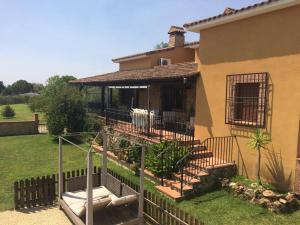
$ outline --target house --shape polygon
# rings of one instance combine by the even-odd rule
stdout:
[[[208,159],[222,158],[217,164],[222,164],[226,161],[235,162],[238,168],[239,173],[250,178],[256,178],[257,160],[257,152],[251,149],[247,145],[249,138],[257,128],[262,128],[271,135],[272,143],[267,150],[263,150],[262,161],[262,176],[265,180],[287,186],[299,192],[300,189],[300,67],[300,0],[270,0],[240,9],[227,8],[221,15],[184,24],[185,31],[179,27],[171,27],[169,32],[170,36],[169,47],[115,59],[113,61],[120,64],[120,70],[114,73],[80,79],[73,82],[85,85],[127,86],[144,87],[148,88],[123,89],[120,93],[122,104],[132,107],[150,109],[158,109],[162,118],[167,121],[173,115],[176,121],[187,124],[195,114],[195,122],[185,126],[191,128],[194,140],[201,140],[211,148],[216,145],[222,147],[213,152],[214,155],[231,145],[227,139],[217,139],[217,137],[234,137],[234,142],[229,153],[230,157],[224,158],[226,152]],[[200,33],[200,42],[184,43],[184,31]],[[208,144],[212,138],[215,144]],[[185,182],[181,181],[181,191]]]

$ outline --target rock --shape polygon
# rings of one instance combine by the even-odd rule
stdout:
[[[271,208],[273,208],[273,211],[277,213],[280,213],[281,212],[282,204],[278,201],[276,201],[272,203],[268,206]]]
[[[280,198],[279,201],[280,203],[284,204],[288,203],[286,202],[288,201],[282,198]]]
[[[285,199],[288,201],[290,201],[296,198],[295,195],[295,194],[289,192],[286,196]]]
[[[257,184],[259,183],[251,183],[250,187],[251,185],[251,188],[257,189],[259,185]]]
[[[232,188],[236,186],[236,183],[234,182],[230,182],[229,185],[229,187],[233,187]]]
[[[284,194],[276,194],[276,198],[278,199],[283,198],[284,200],[285,196]]]
[[[221,184],[222,188],[226,188],[229,187],[229,181],[230,183],[229,179],[225,178],[221,180]]]
[[[273,191],[269,190],[266,190],[262,192],[262,195],[267,198],[272,198],[276,197],[275,193]]]
[[[235,190],[236,193],[241,194],[243,193],[245,188],[243,187],[245,186],[238,186]]]
[[[287,205],[290,206],[288,207],[294,210],[298,208],[299,206],[299,201],[295,198],[292,199],[287,201]]]
[[[250,189],[246,189],[244,193],[246,199],[250,200],[254,198],[255,197],[255,193],[254,190],[249,188]]]
[[[262,206],[263,207],[267,207],[267,206],[270,202],[270,200],[266,198],[262,198],[258,200],[258,204]]]

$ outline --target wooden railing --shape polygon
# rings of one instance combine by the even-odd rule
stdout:
[[[58,190],[57,186],[58,182],[58,176],[54,174],[53,175],[34,178],[17,181],[14,183],[15,201],[15,209],[28,208],[39,206],[50,205],[54,205],[58,194]],[[204,223],[175,206],[158,195],[145,190],[144,195],[144,215],[145,223],[151,225],[204,225]],[[67,181],[72,178],[86,175],[87,171],[86,169],[79,169],[77,170],[69,171],[63,173],[63,187],[64,191],[67,190]],[[123,176],[109,169],[108,168],[108,173],[136,191],[139,191],[139,186]],[[101,176],[101,168],[94,167],[93,173]]]

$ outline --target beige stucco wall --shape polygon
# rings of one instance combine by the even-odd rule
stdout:
[[[173,64],[185,62],[189,62],[194,61],[194,49],[181,47],[178,47],[173,49],[164,51],[160,51],[149,55],[145,58],[138,59],[121,62],[119,65],[119,69],[122,70],[138,69],[145,68],[150,68],[154,66],[158,65],[158,60],[161,58],[166,58],[171,59],[171,63]]]
[[[270,76],[269,97],[267,124],[267,131],[271,134],[272,142],[268,149],[274,150],[278,156],[281,153],[285,176],[291,175],[294,182],[295,176],[296,154],[298,141],[300,105],[300,7],[298,6],[255,17],[221,26],[201,31],[200,46],[197,59],[201,76],[197,82],[196,107],[196,136],[202,139],[211,136],[237,135],[237,144],[235,148],[234,157],[239,166],[240,173],[255,179],[257,152],[247,147],[248,137],[253,133],[253,129],[244,127],[225,125],[225,119],[226,75],[233,74],[259,72],[269,72]],[[266,167],[268,157],[264,154],[262,161],[262,174],[264,178],[270,180],[270,174]]]

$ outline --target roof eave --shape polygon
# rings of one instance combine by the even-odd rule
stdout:
[[[185,24],[184,26],[188,32],[189,31],[198,33],[202,30],[210,28],[240,20],[259,15],[271,12],[289,7],[300,4],[300,0],[287,0],[283,1],[280,1],[268,4],[252,9],[240,12],[238,12],[235,14],[227,15],[223,17],[200,23],[193,25]]]
[[[141,55],[129,57],[127,57],[121,58],[113,59],[111,60],[115,63],[117,63],[133,60],[142,59],[147,57],[147,55],[145,54],[143,54]]]
[[[101,81],[79,81],[69,82],[76,85],[95,86],[100,86],[119,85],[144,85],[154,83],[160,83],[174,81],[182,79],[186,77],[189,78],[195,78],[199,76],[200,74],[200,72],[193,72],[195,73],[191,73],[184,75],[179,76],[175,76],[160,78],[155,77],[144,79],[125,79],[121,80]]]

